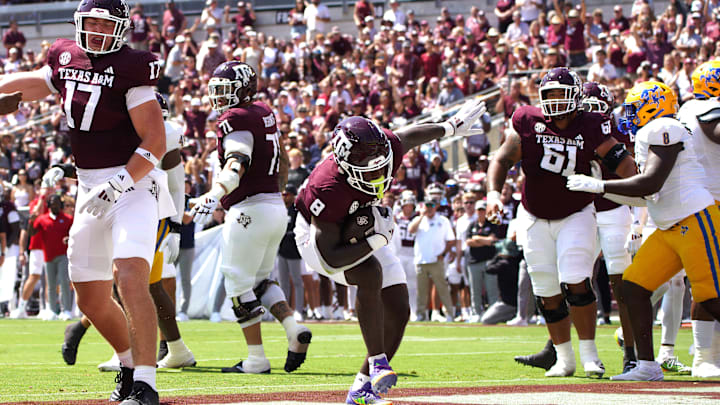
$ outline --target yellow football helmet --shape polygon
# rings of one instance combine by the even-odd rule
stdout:
[[[668,86],[663,83],[655,81],[647,81],[636,84],[628,93],[623,104],[625,113],[625,117],[620,119],[619,128],[621,132],[633,135],[642,127],[655,118],[670,116],[675,116],[679,109],[676,95]]]
[[[720,60],[711,60],[702,64],[695,69],[692,75],[693,92],[696,99],[706,99],[720,96]]]

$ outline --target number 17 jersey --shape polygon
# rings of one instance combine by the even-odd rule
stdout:
[[[83,169],[97,169],[125,165],[141,142],[139,137],[131,121],[128,110],[151,99],[133,97],[132,89],[144,86],[154,86],[157,82],[160,66],[156,56],[149,52],[134,50],[126,46],[115,52],[95,57],[91,57],[76,45],[75,40],[59,39],[49,49],[47,59],[47,79],[50,89],[61,94],[71,142],[72,151],[77,167]]]
[[[522,191],[522,202],[526,210],[536,217],[550,220],[561,219],[580,211],[595,199],[595,194],[569,191],[566,186],[567,177],[573,174],[591,174],[590,163],[595,157],[595,149],[610,137],[616,129],[612,126],[611,121],[599,113],[579,112],[566,129],[560,130],[553,125],[551,120],[545,117],[540,108],[533,106],[522,106],[514,112],[511,123],[521,139],[522,156],[521,166],[526,177]]]

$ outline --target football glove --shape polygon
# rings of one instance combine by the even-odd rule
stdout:
[[[165,262],[169,264],[175,263],[177,259],[179,254],[180,234],[171,232],[166,237],[163,242],[165,246]]]
[[[441,124],[445,129],[445,133],[444,136],[452,136],[456,135],[466,137],[485,133],[482,127],[473,129],[472,127],[474,126],[480,117],[487,113],[485,102],[477,99],[472,99],[465,102],[458,112],[446,121]]]
[[[93,187],[88,194],[88,198],[80,207],[80,213],[84,211],[99,218],[109,211],[113,205],[119,198],[122,193],[134,185],[134,181],[126,169],[123,169],[106,182]]]
[[[59,180],[64,177],[64,170],[58,167],[53,167],[48,170],[42,178],[42,188],[53,188]]]
[[[643,226],[638,223],[634,223],[631,228],[626,240],[625,247],[631,256],[635,255],[639,249],[642,243],[642,232]]]
[[[374,220],[374,225],[373,225],[375,233],[385,237],[388,245],[391,240],[394,228],[394,222],[389,210],[385,207],[381,207],[373,206],[372,209]]]
[[[489,191],[486,196],[486,202],[487,206],[486,215],[487,220],[492,223],[497,225],[501,223],[504,206],[500,198],[500,192],[496,191]]]
[[[600,194],[604,193],[604,182],[600,179],[584,175],[572,175],[568,177],[566,186],[569,190],[574,191],[587,192],[591,193]]]

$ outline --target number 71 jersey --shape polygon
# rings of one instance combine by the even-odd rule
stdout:
[[[278,177],[280,162],[280,144],[276,121],[273,111],[263,102],[257,101],[245,107],[230,108],[218,118],[218,157],[223,168],[226,162],[225,156],[226,152],[225,138],[232,133],[252,134],[252,147],[250,164],[240,180],[239,186],[221,199],[222,206],[226,209],[250,196],[263,193],[279,193]]]
[[[522,202],[527,211],[536,217],[550,220],[561,219],[581,210],[595,199],[595,194],[569,191],[566,187],[567,177],[573,174],[591,174],[590,163],[595,157],[595,149],[617,131],[609,119],[598,113],[578,112],[575,118],[565,130],[558,130],[550,119],[546,119],[540,108],[533,106],[522,106],[514,112],[511,123],[521,139],[522,157],[522,168],[526,177],[522,192]]]
[[[136,87],[156,85],[159,74],[160,65],[156,56],[149,52],[134,50],[124,45],[119,51],[90,58],[83,50],[79,48],[74,40],[58,39],[49,50],[47,58],[50,85],[62,95],[63,109],[67,120],[73,153],[77,167],[84,169],[97,169],[125,165],[141,142],[131,121],[128,110],[128,104],[133,102],[132,93],[128,98],[128,90]]]

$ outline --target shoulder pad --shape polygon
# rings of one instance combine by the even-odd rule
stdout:
[[[720,106],[711,109],[699,115],[697,115],[697,120],[701,123],[709,123],[720,119]]]
[[[675,119],[669,118],[660,118],[652,121],[638,132],[638,137],[642,133],[646,138],[649,145],[667,146],[682,142],[688,135],[688,130],[680,122]]]

